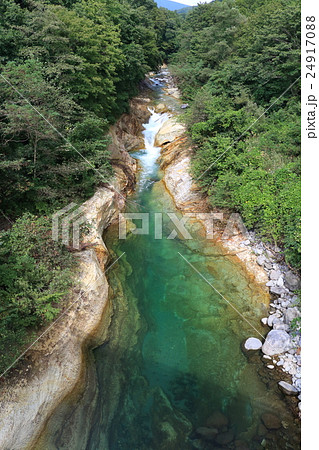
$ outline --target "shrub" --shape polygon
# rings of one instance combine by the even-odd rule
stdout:
[[[0,372],[4,371],[14,360],[24,347],[28,344],[38,329],[55,318],[66,301],[69,290],[73,282],[72,271],[75,261],[72,255],[59,243],[52,240],[51,235],[51,223],[48,217],[37,217],[27,213],[17,220],[11,229],[0,234],[0,351],[1,355],[0,362]]]

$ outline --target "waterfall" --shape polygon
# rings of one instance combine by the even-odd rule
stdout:
[[[154,145],[155,141],[155,137],[157,133],[160,129],[165,121],[170,117],[169,114],[165,113],[162,114],[156,113],[154,109],[148,109],[151,113],[149,121],[143,125],[144,129],[143,133],[144,141],[144,149],[137,152],[133,153],[133,156],[139,160],[141,164],[142,169],[138,185],[138,191],[144,190],[150,180],[155,174],[157,170],[156,162],[160,154],[160,147],[157,147]]]

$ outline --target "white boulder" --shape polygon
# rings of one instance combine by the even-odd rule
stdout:
[[[281,276],[281,272],[277,270],[272,270],[270,273],[270,278],[271,280],[275,280],[275,281],[279,279]]]
[[[166,121],[165,121],[155,137],[155,145],[157,146],[161,146],[167,143],[173,142],[176,139],[185,133],[185,126],[180,123],[177,122],[176,118],[171,118]]]
[[[267,355],[271,356],[283,353],[287,351],[292,348],[291,338],[287,332],[283,330],[271,330],[268,334],[264,343],[262,347],[262,352]]]
[[[250,337],[245,341],[244,346],[245,350],[249,351],[254,350],[252,351],[260,350],[262,347],[262,343],[258,338]]]
[[[284,393],[287,395],[298,395],[298,389],[292,385],[284,381],[279,381],[281,382],[278,382],[279,387],[283,393]]]

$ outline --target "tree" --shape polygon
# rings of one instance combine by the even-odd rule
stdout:
[[[185,116],[194,146],[193,167],[194,175],[214,206],[232,208],[243,215],[247,227],[255,228],[264,239],[276,241],[284,247],[287,260],[296,267],[300,266],[300,100],[299,83],[295,83],[299,75],[300,41],[300,4],[295,0],[275,2],[271,0],[224,1],[201,5],[187,15],[177,36],[177,53],[171,58],[174,71],[185,98],[191,105]],[[285,90],[294,83],[290,91],[282,96]],[[266,110],[275,101],[272,107]]]
[[[2,119],[0,129],[4,152],[0,167],[3,172],[0,182],[2,188],[4,205],[12,209],[17,202],[21,206],[21,200],[24,199],[24,207],[30,207],[30,203],[38,210],[45,210],[60,202],[66,202],[68,198],[76,199],[93,193],[94,188],[101,180],[105,181],[110,173],[105,132],[108,126],[107,121],[87,114],[52,84],[44,79],[42,63],[30,59],[24,64],[18,65],[14,63],[7,64],[3,74],[10,84],[2,80],[0,93],[3,106],[1,110]],[[17,186],[12,186],[12,177],[17,180]],[[78,130],[83,130],[81,136]]]
[[[75,264],[74,257],[63,248],[61,244],[57,243],[51,239],[51,222],[47,217],[38,218],[27,213],[15,222],[11,230],[0,233],[0,368],[1,373],[11,364],[21,351],[21,347],[33,340],[32,332],[56,317],[66,299],[73,282],[72,270]]]

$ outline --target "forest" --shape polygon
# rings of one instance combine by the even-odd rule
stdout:
[[[300,4],[297,0],[280,1],[266,0],[238,1],[225,0],[221,2],[200,5],[188,14],[178,32],[178,50],[171,58],[172,70],[177,78],[185,100],[192,104],[186,119],[195,151],[193,166],[194,177],[211,199],[212,205],[239,211],[248,229],[255,228],[265,239],[284,246],[286,261],[294,267],[300,267],[300,83],[299,79],[300,53]]]
[[[160,8],[151,0],[2,0],[0,4],[0,138],[1,142],[0,159],[0,339],[0,371],[4,370],[42,327],[54,319],[66,303],[71,286],[75,258],[62,245],[49,239],[52,213],[70,202],[86,201],[99,185],[112,177],[112,168],[108,153],[107,129],[128,109],[129,99],[138,93],[139,85],[149,71],[156,71],[163,62],[167,63],[189,107],[183,116],[194,151],[192,171],[194,178],[208,196],[212,206],[241,213],[247,228],[256,230],[263,239],[283,247],[286,262],[297,271],[300,267],[300,7],[298,0],[224,0],[200,5],[184,15]]]

